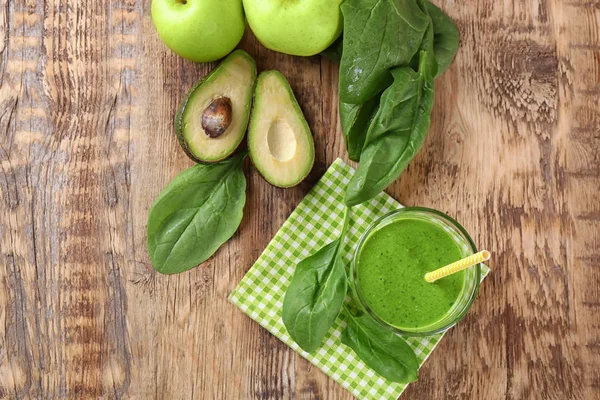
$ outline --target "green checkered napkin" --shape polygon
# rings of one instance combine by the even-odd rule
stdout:
[[[345,187],[353,173],[353,169],[338,158],[311,191],[296,208],[234,291],[230,295],[229,300],[266,329],[323,371],[359,399],[396,399],[404,390],[406,385],[390,382],[380,376],[365,365],[350,348],[341,343],[341,335],[346,324],[338,318],[326,338],[321,348],[311,354],[304,351],[293,341],[287,332],[281,317],[283,298],[297,263],[338,236],[343,222],[344,207],[343,200]],[[361,236],[372,222],[387,213],[402,206],[387,194],[382,193],[368,203],[353,208],[346,241],[343,250],[344,261],[348,266],[351,261],[352,252]],[[421,365],[431,353],[444,334],[438,334],[430,337],[408,339]],[[484,267],[484,276],[490,271]]]

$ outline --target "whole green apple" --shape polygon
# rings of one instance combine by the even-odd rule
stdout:
[[[152,0],[151,10],[153,22],[163,42],[173,51],[184,58],[197,62],[205,62],[214,61],[223,57],[232,51],[242,38],[245,28],[245,23],[241,0]]]
[[[343,19],[339,7],[343,0],[243,0],[244,11],[252,32],[265,47],[279,52],[301,56],[311,56],[319,53],[332,44],[342,31],[343,25]]]

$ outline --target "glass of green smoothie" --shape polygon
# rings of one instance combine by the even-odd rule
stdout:
[[[453,326],[464,317],[476,297],[480,282],[481,272],[480,264],[430,283],[423,278],[425,274],[478,252],[476,246],[464,228],[457,222],[443,213],[432,209],[417,207],[406,207],[389,213],[373,223],[362,236],[357,246],[351,267],[351,280],[354,296],[360,306],[382,325],[392,328],[399,334],[410,336],[424,336],[442,332]]]

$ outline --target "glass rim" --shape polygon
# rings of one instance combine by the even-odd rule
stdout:
[[[477,295],[481,279],[481,263],[474,266],[475,274],[475,282],[471,291],[468,299],[460,313],[447,324],[432,330],[416,332],[403,330],[384,321],[367,305],[360,292],[357,276],[357,266],[359,253],[364,243],[372,231],[388,218],[401,213],[413,211],[433,214],[455,227],[465,239],[474,254],[478,251],[474,242],[464,227],[454,219],[448,215],[440,211],[425,207],[412,206],[410,207],[404,207],[391,211],[380,217],[368,226],[366,230],[361,236],[356,246],[352,260],[351,267],[351,275],[353,292],[360,304],[360,307],[367,311],[369,315],[373,318],[380,324],[391,329],[396,333],[405,336],[419,337],[428,336],[444,332],[451,328],[464,318],[471,307]]]

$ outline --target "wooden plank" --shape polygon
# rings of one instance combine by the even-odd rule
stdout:
[[[200,267],[173,277],[155,273],[146,252],[146,215],[153,200],[170,179],[192,164],[182,153],[172,131],[173,115],[188,87],[215,66],[190,63],[171,53],[159,40],[150,21],[150,1],[90,2],[0,0],[0,321],[0,398],[138,398],[349,399],[348,393],[225,300],[297,204],[337,156],[346,158],[337,115],[337,65],[319,57],[301,58],[270,52],[248,32],[240,46],[256,58],[259,70],[279,69],[287,76],[312,129],[316,146],[316,164],[308,179],[296,188],[284,190],[270,186],[247,163],[248,201],[240,230],[215,256]],[[600,397],[598,313],[600,298],[600,105],[600,10],[595,1],[463,2],[437,1],[460,24],[462,43],[454,65],[436,81],[436,100],[432,125],[425,147],[389,192],[406,205],[430,206],[449,213],[463,223],[478,244],[493,251],[492,272],[467,318],[452,330],[427,362],[417,383],[410,387],[404,398],[587,399]]]

